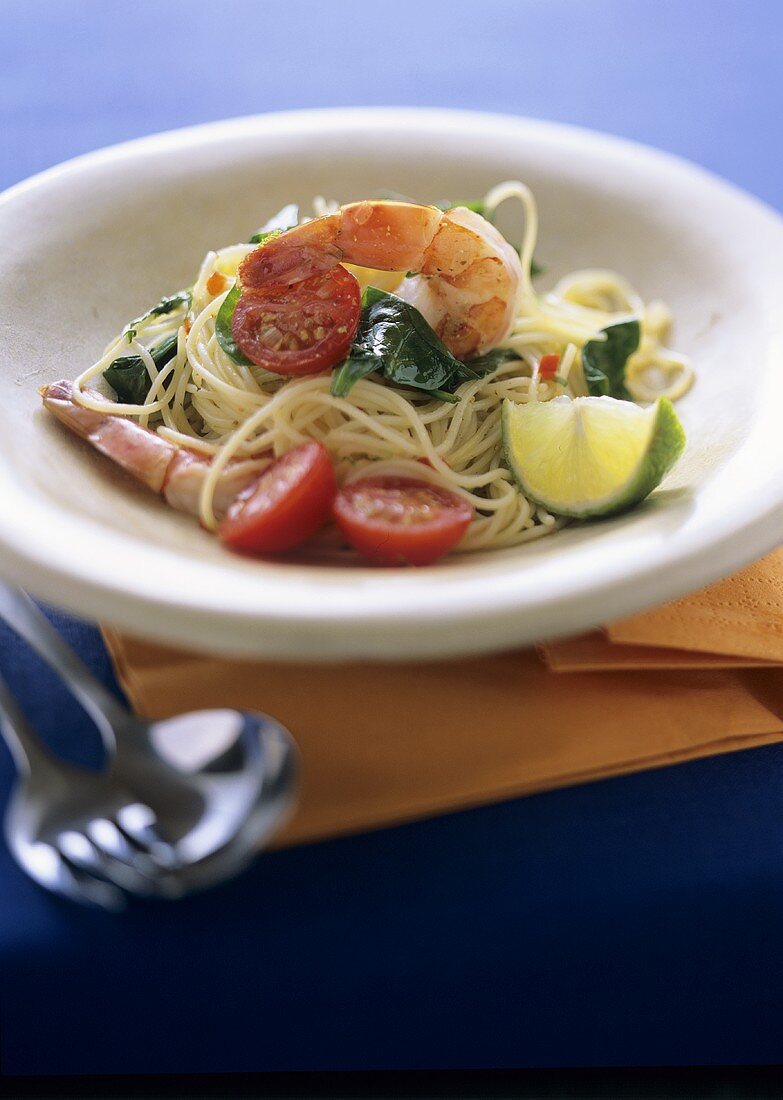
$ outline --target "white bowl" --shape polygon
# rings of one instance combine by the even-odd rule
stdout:
[[[694,590],[764,554],[783,537],[782,343],[783,223],[777,215],[725,183],[673,157],[616,139],[557,125],[499,116],[427,110],[370,109],[297,112],[236,120],[155,136],[83,157],[27,181],[0,196],[0,408],[0,571],[48,601],[145,635],[210,650],[312,660],[406,658],[477,653],[582,630]],[[693,357],[698,382],[679,407],[688,435],[688,450],[672,475],[643,507],[614,520],[571,528],[515,550],[453,557],[426,569],[341,568],[244,560],[228,553],[196,524],[134,485],[39,409],[38,385],[81,372],[125,321],[168,292],[190,283],[205,251],[239,239],[287,201],[308,202],[314,193],[354,200],[386,187],[424,199],[477,197],[498,180],[517,177],[530,183],[540,203],[541,225],[537,257],[548,266],[544,286],[567,271],[584,266],[612,267],[628,276],[645,298],[662,297],[674,308],[676,346]]]

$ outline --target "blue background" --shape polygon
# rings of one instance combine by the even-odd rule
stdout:
[[[0,848],[0,1048],[3,1073],[87,1073],[780,1062],[783,1010],[783,746],[766,748],[507,803],[382,832],[266,855],[240,881],[183,903],[134,905],[122,918],[83,911],[38,892]],[[0,10],[0,182],[5,186],[71,155],[149,132],[222,117],[293,107],[362,104],[441,105],[503,111],[572,122],[639,139],[691,158],[783,209],[779,132],[783,87],[779,57],[783,6],[768,0],[485,0],[478,2],[302,2],[4,2]],[[40,729],[73,758],[88,756],[91,737],[76,709],[20,644],[0,627],[0,665]],[[112,673],[95,628],[58,615],[56,621],[109,683]],[[11,781],[10,758],[0,749],[0,790]]]

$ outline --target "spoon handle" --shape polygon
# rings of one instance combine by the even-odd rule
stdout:
[[[114,726],[128,719],[127,712],[108,690],[98,680],[50,623],[28,595],[19,589],[0,581],[0,614],[14,631],[19,635],[53,668],[58,672],[66,685],[96,723],[107,751],[113,752],[116,748]]]

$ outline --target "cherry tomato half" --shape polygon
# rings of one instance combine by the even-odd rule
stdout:
[[[327,449],[319,442],[309,441],[290,450],[270,465],[257,480],[235,498],[218,528],[220,538],[232,549],[247,553],[278,553],[295,547],[315,534],[328,517],[336,489],[334,470]]]
[[[335,242],[333,218],[325,217],[302,224],[273,238],[267,240],[246,256],[239,266],[239,281],[242,287],[258,289],[270,286],[293,285],[311,276],[332,270],[340,263],[342,252]]]
[[[453,547],[465,532],[473,516],[472,507],[456,494],[427,482],[409,478],[380,476],[361,479],[348,484],[338,491],[332,507],[332,516],[349,542],[360,554],[378,563],[425,565],[432,563]]]
[[[282,375],[305,375],[330,369],[346,357],[357,329],[361,308],[361,294],[358,282],[345,268],[338,266],[327,272],[312,275],[292,285],[274,284],[243,289],[234,311],[231,327],[237,346],[252,363]]]

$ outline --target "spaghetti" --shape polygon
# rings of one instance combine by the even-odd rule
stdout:
[[[481,378],[464,382],[454,390],[454,404],[375,376],[362,377],[344,397],[332,394],[330,373],[286,378],[252,364],[236,362],[225,352],[216,334],[216,316],[236,281],[238,265],[256,246],[242,243],[208,253],[201,266],[190,301],[163,315],[147,315],[115,338],[96,362],[74,382],[74,400],[105,413],[107,404],[90,387],[120,355],[139,356],[149,374],[149,390],[143,404],[114,403],[110,412],[137,420],[174,444],[212,458],[200,495],[200,517],[206,527],[215,528],[214,491],[227,464],[238,458],[256,459],[260,471],[275,457],[310,438],[327,447],[341,484],[374,474],[426,480],[458,494],[474,508],[474,518],[457,548],[461,552],[511,547],[554,531],[560,521],[524,497],[504,464],[501,443],[501,404],[506,397],[517,403],[547,401],[564,393],[574,397],[588,394],[581,354],[586,342],[599,338],[603,327],[632,317],[640,321],[641,343],[627,363],[626,386],[634,400],[649,401],[660,395],[679,397],[694,378],[687,360],[664,346],[672,322],[668,309],[658,300],[646,304],[620,275],[606,270],[583,270],[568,275],[542,296],[535,292],[530,274],[537,233],[537,209],[531,191],[521,183],[508,182],[491,189],[483,203],[485,217],[491,221],[501,203],[515,198],[524,209],[524,234],[520,250],[523,277],[513,325],[502,346],[515,354]],[[392,291],[401,274],[350,268],[360,281]],[[150,351],[165,337],[176,337],[176,352],[160,370]],[[560,357],[555,377],[539,372],[543,356]],[[316,198],[313,208],[317,216],[334,211],[337,206]]]

